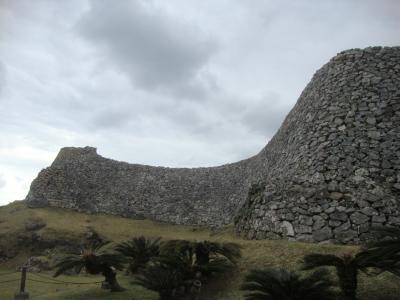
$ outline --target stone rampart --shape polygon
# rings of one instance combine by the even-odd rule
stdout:
[[[329,240],[344,242],[356,242],[367,238],[371,226],[400,225],[400,47],[387,48],[375,47],[362,50],[357,49],[341,52],[318,71],[303,92],[295,106],[286,118],[280,129],[264,150],[267,171],[259,180],[259,184],[253,187],[235,220],[237,233],[250,239],[281,238],[319,242]]]
[[[93,213],[100,212],[136,218],[149,218],[170,223],[215,226],[219,226],[230,223],[238,208],[245,198],[250,184],[250,173],[257,169],[256,158],[252,158],[232,164],[208,168],[173,168],[157,167],[121,162],[105,158],[97,154],[96,149],[91,147],[80,148],[66,147],[61,150],[51,166],[41,171],[38,176],[33,182],[26,200],[31,207],[52,206],[72,209],[84,212]]]
[[[358,242],[366,237],[370,227],[374,225],[400,225],[400,47],[371,47],[364,49],[352,49],[340,53],[317,71],[278,131],[265,148],[256,156],[236,163],[210,168],[172,168],[154,167],[120,162],[98,156],[94,148],[63,148],[51,166],[43,170],[33,182],[26,200],[30,206],[54,206],[74,209],[87,212],[102,212],[131,217],[144,217],[172,223],[217,226],[228,224],[234,219],[237,233],[249,239],[284,238],[305,241],[320,241]]]

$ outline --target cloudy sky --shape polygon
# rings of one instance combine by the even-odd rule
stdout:
[[[136,163],[177,167],[211,166],[243,159],[257,153],[273,135],[316,70],[338,52],[350,48],[361,48],[373,45],[400,46],[400,0],[305,0],[301,1],[177,0],[123,0],[117,1],[95,0],[0,0],[0,205],[26,197],[30,183],[40,170],[50,164],[62,146],[94,146],[105,157]]]

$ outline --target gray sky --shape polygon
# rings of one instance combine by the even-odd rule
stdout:
[[[74,0],[0,0],[0,205],[26,196],[30,183],[40,170],[50,164],[62,146],[95,146],[104,157],[136,163],[177,167],[189,167],[218,165],[246,158],[259,152],[276,131],[315,71],[338,52],[350,48],[362,48],[375,45],[400,46],[400,0],[306,0],[300,1],[155,0],[140,1]]]

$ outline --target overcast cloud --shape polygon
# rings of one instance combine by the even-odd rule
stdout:
[[[2,174],[0,174],[0,189],[2,189],[6,184],[6,182]]]
[[[151,1],[118,1],[111,6],[108,1],[92,0],[90,4],[90,10],[83,14],[77,25],[79,32],[89,41],[100,48],[99,55],[106,55],[103,59],[126,73],[132,81],[135,87],[153,92],[158,91],[163,93],[168,92],[180,96],[186,96],[190,99],[202,93],[208,81],[207,74],[201,74],[209,59],[217,51],[216,42],[209,36],[191,24],[169,15],[163,10],[159,8]]]
[[[0,205],[26,196],[30,183],[40,170],[50,164],[62,146],[95,146],[101,155],[115,159],[144,164],[187,167],[216,165],[243,159],[259,152],[276,131],[315,71],[338,52],[350,48],[360,48],[376,45],[392,46],[400,44],[400,0],[351,0],[255,1],[125,0],[118,1],[48,0],[2,0],[0,7]]]
[[[0,95],[2,91],[5,84],[6,77],[4,64],[0,61]]]

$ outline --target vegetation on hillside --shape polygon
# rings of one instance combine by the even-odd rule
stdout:
[[[206,241],[171,240],[163,243],[161,247],[160,255],[155,258],[152,264],[145,269],[135,282],[142,285],[147,288],[159,292],[161,300],[178,299],[190,295],[196,295],[200,294],[202,286],[209,280],[216,275],[232,270],[235,266],[237,260],[241,257],[240,246],[234,243],[225,243]]]
[[[244,280],[244,284],[240,288],[246,292],[244,296],[246,300],[333,300],[336,298],[336,294],[333,289],[334,283],[326,270],[320,270],[308,275],[301,274],[283,269],[271,269],[257,270],[259,269],[251,270]]]
[[[303,269],[308,270],[320,267],[334,267],[336,270],[336,274],[338,278],[340,287],[345,297],[350,300],[356,299],[356,292],[358,284],[358,280],[359,270],[367,274],[368,268],[375,267],[376,263],[370,260],[361,252],[355,255],[348,253],[339,256],[330,254],[309,254],[304,257],[304,262]]]
[[[367,244],[363,252],[365,257],[370,260],[376,262],[377,268],[381,271],[386,271],[394,274],[400,277],[400,228],[377,227],[373,229],[373,231],[377,237],[377,241]]]
[[[128,259],[129,265],[129,271],[134,274],[143,270],[152,258],[159,256],[160,252],[160,238],[147,238],[143,236],[138,237],[134,237],[130,240],[119,243],[114,249],[122,255],[123,255]]]
[[[279,269],[292,270],[299,275],[299,280],[307,278],[309,271],[300,271],[304,257],[311,254],[335,255],[339,257],[350,252],[356,253],[365,250],[355,246],[323,245],[294,242],[265,240],[261,241],[251,241],[243,240],[235,236],[230,226],[217,232],[197,227],[165,224],[144,220],[136,220],[104,215],[88,215],[67,210],[50,208],[29,209],[21,201],[0,208],[0,258],[4,260],[0,265],[0,289],[5,299],[11,299],[18,286],[19,273],[14,273],[16,267],[26,262],[30,256],[44,255],[52,260],[80,246],[82,239],[90,232],[97,231],[104,240],[110,240],[116,244],[142,237],[162,237],[159,256],[168,251],[161,246],[172,240],[180,240],[191,245],[193,254],[184,257],[192,257],[192,262],[197,260],[196,251],[199,265],[208,260],[206,253],[213,253],[211,245],[215,243],[219,245],[233,243],[240,246],[242,255],[240,259],[235,258],[234,271],[211,276],[205,276],[203,286],[200,291],[199,299],[215,300],[219,299],[234,300],[244,299],[245,292],[241,291],[240,287],[252,270]],[[135,275],[119,273],[118,280],[126,290],[120,293],[110,293],[106,290],[99,288],[97,282],[102,280],[101,274],[93,276],[87,273],[57,276],[57,284],[50,280],[52,273],[44,271],[40,273],[28,273],[27,289],[32,298],[40,300],[58,299],[63,300],[103,299],[126,300],[158,300],[159,294],[136,283],[139,278],[146,278],[143,272],[152,272],[162,260],[151,258],[144,268]],[[382,270],[373,277],[360,273],[358,279],[358,300],[398,300],[400,282],[398,277]],[[172,284],[174,280],[166,282],[162,278],[175,278],[179,281],[179,273],[171,269],[166,269],[164,277],[160,275],[152,281],[155,285]],[[329,269],[332,280],[336,281],[333,272]],[[16,280],[2,285],[1,281]],[[210,254],[210,261],[214,260],[214,254]],[[229,257],[225,256],[226,261],[230,263]],[[204,245],[196,247],[199,243]],[[74,253],[79,256],[79,251]],[[221,256],[218,252],[215,256]],[[128,261],[125,267],[129,267]]]
[[[53,266],[56,270],[54,277],[56,277],[69,270],[73,269],[78,273],[80,273],[84,267],[89,274],[95,275],[102,274],[105,278],[103,285],[104,288],[109,289],[113,292],[120,292],[124,290],[119,284],[116,277],[116,270],[123,270],[125,259],[121,254],[115,253],[106,248],[108,242],[104,243],[95,243],[83,249],[79,255],[71,254],[61,257],[60,261]]]

